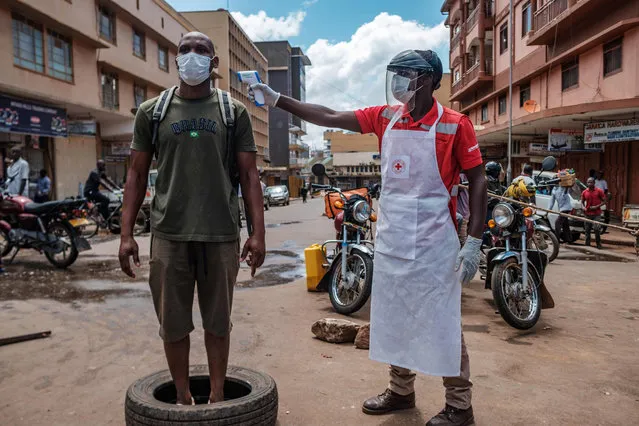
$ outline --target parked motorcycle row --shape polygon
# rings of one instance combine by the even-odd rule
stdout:
[[[537,212],[531,207],[509,201],[489,198],[490,219],[486,223],[480,271],[486,289],[492,289],[493,298],[501,316],[511,326],[518,329],[531,329],[539,320],[542,309],[554,307],[554,301],[545,285],[544,278],[547,267],[558,255],[560,243],[550,227],[545,213]],[[379,197],[379,186],[345,191],[331,185],[314,185],[312,189],[325,191],[325,215],[333,220],[337,237],[320,245],[325,273],[315,290],[328,291],[334,311],[347,315],[357,312],[371,296],[374,248],[371,224],[377,220],[372,208],[372,198]],[[542,164],[542,172],[556,168],[556,159],[548,156]],[[313,175],[326,176],[324,167],[319,163],[313,167]]]
[[[37,203],[24,196],[13,196],[6,193],[3,186],[0,190],[0,257],[7,257],[10,264],[20,250],[33,249],[43,254],[51,264],[58,268],[67,268],[75,262],[80,252],[92,249],[88,239],[96,235],[101,227],[115,234],[120,234],[120,218],[122,207],[122,190],[113,194],[114,200],[109,205],[109,217],[103,218],[95,204],[83,198]],[[142,208],[137,216],[134,231],[137,236],[149,228],[148,216]]]

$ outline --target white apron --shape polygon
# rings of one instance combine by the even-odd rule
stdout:
[[[443,107],[437,102],[438,118],[428,131],[394,130],[393,126],[402,114],[396,114],[384,133],[381,151],[382,186],[375,249],[371,312],[370,359],[436,376],[455,377],[460,374],[461,348],[461,286],[459,273],[454,270],[460,246],[449,208],[450,195],[441,178],[436,156],[436,127],[443,113]]]

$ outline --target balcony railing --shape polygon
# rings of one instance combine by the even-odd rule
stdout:
[[[494,7],[494,0],[486,0],[485,3],[485,16],[488,18],[493,16],[495,14],[493,13]]]
[[[460,31],[455,35],[453,37],[451,41],[451,50],[453,50],[459,45],[461,37],[462,32],[461,28]]]
[[[451,88],[451,94],[455,94],[461,90],[474,80],[479,77],[480,69],[480,63],[481,62],[477,61],[468,69],[461,79],[456,82],[454,82]],[[493,76],[493,63],[491,59],[486,59],[485,66],[485,76]]]
[[[533,23],[533,27],[534,31],[538,31],[550,23],[565,11],[568,9],[568,0],[551,0],[535,12]]]
[[[476,7],[470,14],[467,20],[467,25],[466,27],[468,32],[477,24],[479,15],[479,7]]]

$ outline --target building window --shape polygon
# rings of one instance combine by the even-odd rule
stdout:
[[[43,37],[41,26],[19,15],[14,14],[12,22],[14,64],[38,72],[44,72]]]
[[[109,10],[100,5],[98,13],[99,21],[99,33],[101,37],[110,42],[114,44],[116,43],[115,18],[114,14]]]
[[[500,27],[500,41],[499,39],[500,45],[500,54],[503,54],[508,48],[508,23],[504,24]]]
[[[578,56],[572,60],[563,64],[562,65],[562,91],[578,86],[579,80],[579,61]]]
[[[162,16],[161,21],[161,27],[164,28],[164,19]]]
[[[101,77],[102,99],[102,107],[109,109],[119,109],[118,82],[118,78],[116,74],[102,72]]]
[[[461,30],[461,25],[458,23],[454,26],[453,31],[453,36],[455,36],[459,34]]]
[[[622,66],[622,37],[605,44],[603,48],[604,52],[604,76],[609,75],[621,70]]]
[[[141,85],[135,84],[134,85],[134,103],[136,108],[140,108],[139,107],[146,99],[146,87]]]
[[[530,0],[523,5],[522,10],[522,38],[526,36],[532,29],[532,10]]]
[[[169,71],[168,58],[168,49],[164,47],[160,46],[159,45],[158,54],[158,62],[159,68],[163,70],[168,72]]]
[[[461,73],[459,68],[456,68],[454,72],[454,83],[456,83],[460,81],[461,79]]]
[[[521,153],[521,141],[519,140],[515,140],[517,141],[512,141],[512,154],[515,155],[520,155]]]
[[[138,0],[136,0],[136,7],[138,11],[140,8],[140,1]]]
[[[481,122],[486,122],[489,120],[488,113],[488,104],[486,103],[481,106]]]
[[[48,33],[48,53],[47,62],[48,74],[53,77],[67,81],[72,83],[73,79],[72,48],[71,40],[53,31],[49,30]]]
[[[531,92],[530,83],[528,83],[520,85],[520,107],[523,107],[526,101],[528,101],[531,97]]]
[[[499,96],[498,101],[498,115],[502,115],[506,113],[507,105],[507,96],[508,95],[504,94]]]
[[[145,34],[134,29],[133,32],[133,54],[138,57],[144,59],[146,54],[145,43]]]

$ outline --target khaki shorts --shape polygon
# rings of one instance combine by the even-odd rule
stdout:
[[[204,330],[220,337],[227,336],[232,328],[230,319],[234,287],[239,269],[239,241],[220,243],[187,242],[169,241],[152,235],[151,248],[150,275],[149,281],[155,309],[160,325],[159,335],[166,342],[175,342],[181,340],[194,330],[192,311],[195,285],[197,282],[198,299]]]

